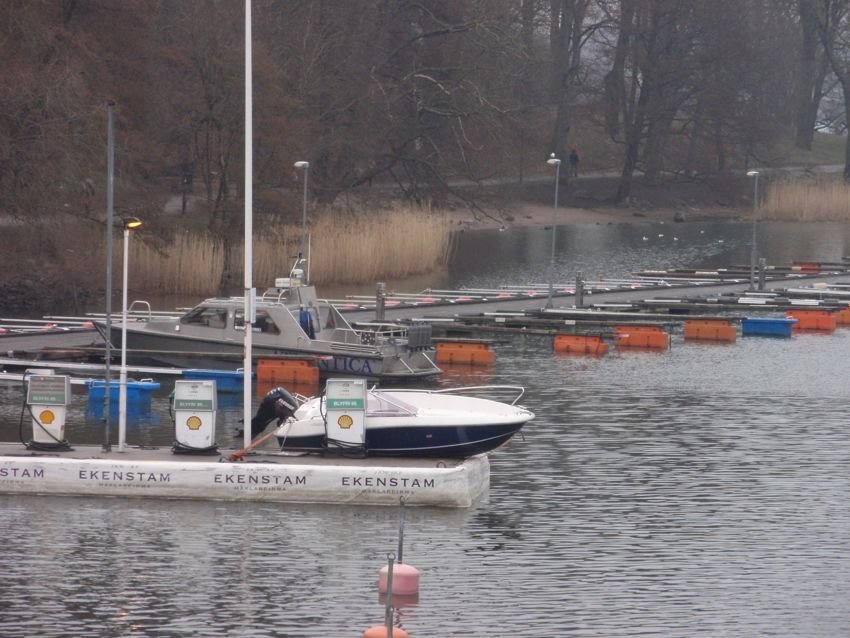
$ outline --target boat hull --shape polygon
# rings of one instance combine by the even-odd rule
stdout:
[[[242,367],[244,347],[241,339],[216,340],[176,333],[172,334],[127,326],[127,360],[133,365],[150,365],[229,370]],[[265,358],[302,356],[314,358],[321,376],[350,376],[392,380],[417,379],[436,376],[440,371],[432,362],[428,351],[419,352],[403,351],[389,355],[359,353],[355,354],[338,353],[313,347],[304,348],[271,346],[255,341],[252,345],[252,361]],[[120,347],[122,336],[121,328],[113,326],[111,330],[112,343]]]
[[[358,420],[342,412],[337,423],[348,420],[348,424],[330,428],[325,424],[328,417],[325,397],[315,397],[307,400],[279,426],[276,434],[281,450],[303,450],[320,453],[351,453],[375,456],[461,458],[494,450],[509,441],[535,414],[516,404],[460,394],[464,389],[434,391],[372,388],[367,395],[362,424],[353,430],[348,428]],[[336,442],[330,432],[345,432],[346,443]],[[364,441],[363,445],[352,445],[349,441]]]
[[[525,421],[514,423],[467,426],[414,427],[370,428],[366,430],[366,444],[363,451],[367,456],[380,457],[402,457],[465,458],[477,454],[491,452],[508,442],[523,426]],[[336,452],[342,454],[347,450],[326,444],[324,433],[318,433],[299,436],[277,437],[282,450],[313,452],[327,454]]]

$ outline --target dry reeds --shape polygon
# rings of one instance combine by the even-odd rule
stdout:
[[[221,241],[208,235],[187,232],[176,235],[172,245],[163,251],[141,241],[133,241],[130,245],[130,261],[133,265],[133,287],[138,290],[155,291],[160,294],[187,294],[208,295],[217,291],[224,265],[224,247]]]
[[[450,249],[450,227],[446,218],[428,209],[413,207],[406,207],[387,212],[339,219],[329,215],[322,216],[312,229],[311,279],[317,282],[352,283],[368,283],[384,278],[397,278],[429,272],[447,263]]]
[[[761,217],[777,220],[794,221],[833,221],[846,222],[850,221],[850,186],[840,177],[799,180],[781,180],[770,183],[761,207]]]
[[[451,227],[445,216],[424,208],[404,207],[387,212],[341,215],[323,211],[314,214],[315,220],[309,227],[310,251],[309,275],[312,283],[371,283],[383,278],[396,278],[429,272],[447,263],[451,246]],[[130,259],[133,266],[133,285],[135,289],[168,294],[211,294],[216,292],[224,268],[225,250],[222,242],[207,235],[185,233],[178,236],[172,245],[163,251],[139,241],[132,242]],[[253,278],[259,288],[272,285],[275,277],[288,276],[300,247],[301,228],[296,225],[265,225],[260,233],[256,228],[253,246]],[[240,245],[231,249],[232,268],[238,273],[242,272],[243,253]]]

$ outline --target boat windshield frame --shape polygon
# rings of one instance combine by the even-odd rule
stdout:
[[[208,327],[216,329],[226,329],[228,325],[228,310],[226,306],[222,305],[206,304],[200,304],[188,312],[179,319],[179,324],[188,326],[192,325]],[[212,319],[216,320],[213,322],[209,321]]]
[[[366,417],[398,417],[415,416],[418,412],[418,408],[410,404],[376,389],[372,389],[367,394]]]

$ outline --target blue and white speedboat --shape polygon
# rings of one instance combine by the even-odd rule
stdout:
[[[340,444],[328,436],[328,408],[325,396],[295,399],[295,403],[300,403],[291,415],[274,410],[274,397],[270,398],[266,410],[262,404],[254,422],[254,435],[277,417],[279,425],[275,433],[282,451],[297,451],[329,454],[351,452],[371,456],[461,458],[492,451],[509,441],[534,415],[531,411],[517,404],[524,392],[523,388],[515,386],[477,386],[451,389],[390,389],[372,388],[368,390],[364,414],[365,422],[365,443],[356,449]],[[292,403],[287,393],[287,405]]]

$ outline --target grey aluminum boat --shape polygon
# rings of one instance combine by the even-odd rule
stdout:
[[[297,277],[276,279],[275,286],[256,299],[256,319],[252,326],[252,359],[293,356],[315,357],[322,375],[364,376],[369,378],[400,380],[433,377],[442,371],[436,366],[430,325],[403,325],[380,323],[352,326],[335,307],[318,299],[313,285],[303,285]],[[242,365],[245,322],[243,297],[208,298],[182,316],[164,317],[135,312],[126,325],[127,360],[138,365],[166,365],[191,368],[234,369]],[[122,325],[120,321],[111,325],[111,339],[116,349],[121,347]],[[104,321],[95,321],[96,327],[105,335],[106,330]]]

